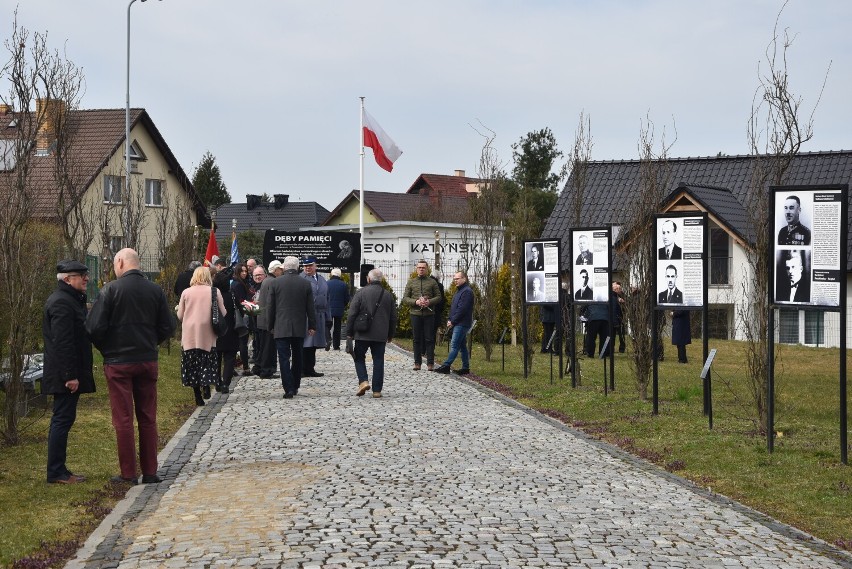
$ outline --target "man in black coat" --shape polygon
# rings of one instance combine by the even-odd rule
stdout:
[[[81,393],[92,393],[96,390],[92,370],[93,360],[91,343],[85,329],[86,311],[86,289],[88,282],[88,266],[73,260],[63,260],[57,264],[57,288],[48,298],[45,304],[43,321],[44,363],[41,391],[43,395],[54,395],[54,403],[48,437],[47,464],[47,483],[74,484],[85,481],[85,477],[73,474],[66,466],[68,434],[75,421],[78,401]]]
[[[102,288],[87,318],[86,328],[93,343],[102,354],[110,401],[112,422],[116,432],[118,456],[121,473],[110,480],[115,483],[137,484],[137,462],[134,429],[135,416],[139,435],[139,466],[142,472],[142,483],[157,483],[161,481],[157,473],[158,434],[156,417],[159,344],[172,336],[176,327],[174,314],[161,287],[149,280],[142,272],[138,253],[129,247],[117,252],[112,264],[117,278]]]
[[[384,357],[386,344],[392,341],[397,326],[398,312],[392,295],[382,287],[383,275],[381,269],[372,269],[367,276],[368,284],[357,291],[350,304],[346,327],[346,337],[350,340],[354,339],[353,357],[358,383],[356,396],[363,396],[371,387],[367,374],[366,353],[370,351],[373,365],[372,374],[372,389],[374,398],[381,398],[384,379]],[[355,323],[359,315],[365,313],[371,315],[371,324],[367,331],[355,331]]]
[[[198,261],[191,261],[186,270],[179,274],[176,279],[173,289],[176,299],[179,300],[183,291],[190,286],[190,282],[195,269],[202,264]]]
[[[298,393],[303,369],[302,355],[305,336],[312,337],[317,331],[317,320],[313,289],[310,282],[298,274],[299,261],[297,257],[287,256],[282,263],[283,274],[270,282],[268,286],[268,320],[269,330],[274,338],[278,356],[285,399],[290,399]]]

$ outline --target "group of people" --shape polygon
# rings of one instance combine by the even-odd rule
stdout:
[[[351,349],[357,380],[356,395],[361,396],[371,389],[373,398],[381,398],[384,381],[384,351],[397,329],[398,311],[392,294],[386,294],[380,268],[369,271],[366,284],[350,300],[349,289],[336,268],[328,280],[317,273],[316,258],[273,260],[267,270],[253,259],[231,266],[217,257],[207,266],[194,260],[177,278],[174,287],[178,305],[170,307],[164,291],[141,272],[139,253],[127,247],[116,254],[112,263],[116,279],[103,286],[91,309],[87,309],[88,266],[70,259],[57,263],[57,288],[46,301],[43,322],[45,363],[41,392],[55,397],[48,437],[47,482],[71,485],[85,481],[85,476],[71,472],[66,464],[68,434],[74,423],[80,394],[94,392],[92,345],[102,353],[114,428],[116,432],[120,472],[110,481],[131,484],[161,482],[157,472],[157,415],[158,346],[174,334],[178,319],[181,323],[181,383],[193,389],[196,405],[204,405],[212,387],[227,394],[233,377],[241,373],[274,378],[279,367],[284,399],[292,399],[299,391],[302,378],[323,376],[316,368],[316,350],[340,350],[344,335]],[[474,296],[464,271],[456,272],[453,279],[457,288],[445,326],[453,333],[448,357],[440,366],[433,366],[437,308],[443,300],[443,286],[429,274],[427,262],[417,262],[417,274],[406,286],[403,302],[411,307],[411,321],[415,336],[415,369],[421,369],[424,355],[428,369],[447,374],[456,357],[461,354],[460,375],[470,372],[466,337],[473,323]],[[224,333],[217,334],[213,326],[213,305],[226,324]],[[369,350],[374,365],[369,378],[365,357]],[[369,315],[366,326],[355,325],[363,314]],[[134,416],[138,432],[139,450],[137,459]],[[237,331],[244,327],[251,331],[251,337]],[[346,326],[341,324],[348,304]]]
[[[157,474],[157,448],[158,438],[156,418],[158,367],[158,345],[173,335],[176,323],[163,290],[141,273],[139,256],[134,249],[126,248],[117,252],[112,262],[116,279],[102,288],[90,311],[86,310],[86,292],[89,276],[88,266],[73,260],[62,260],[57,265],[57,288],[46,301],[43,319],[44,360],[42,393],[54,396],[53,412],[48,434],[47,483],[74,484],[85,481],[85,476],[71,472],[66,464],[68,434],[74,423],[80,394],[94,392],[92,344],[102,353],[113,424],[116,434],[120,473],[112,478],[112,482],[134,484],[140,482],[136,469],[141,469],[141,483],[156,483],[162,481]],[[134,415],[137,423],[139,439],[138,462],[135,442]]]

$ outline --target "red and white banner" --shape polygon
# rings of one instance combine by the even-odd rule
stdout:
[[[401,156],[402,152],[396,144],[373,118],[369,114],[365,109],[362,109],[363,114],[362,118],[363,128],[363,145],[373,149],[375,160],[380,167],[389,172],[392,171],[394,162]]]

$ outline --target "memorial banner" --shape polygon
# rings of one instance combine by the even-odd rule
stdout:
[[[702,307],[706,304],[705,268],[706,264],[707,218],[705,213],[695,213],[675,214],[658,214],[655,221],[656,239],[655,243],[657,266],[655,276],[657,306],[670,309]]]
[[[287,256],[294,256],[299,258],[301,262],[306,256],[314,256],[317,261],[317,271],[325,273],[329,272],[334,268],[338,268],[345,272],[358,272],[360,267],[360,233],[348,232],[319,231],[289,232],[273,230],[267,230],[264,237],[263,262],[266,267],[274,259],[281,261]]]
[[[577,228],[570,231],[570,242],[572,246],[570,257],[573,261],[571,268],[572,287],[570,292],[576,303],[608,302],[611,286],[610,282],[611,232],[609,228]]]
[[[524,242],[524,258],[521,264],[524,268],[525,302],[533,304],[559,303],[559,289],[560,285],[559,276],[560,249],[558,240],[536,240]]]
[[[845,293],[845,251],[846,228],[842,226],[845,216],[846,192],[838,187],[772,187],[772,209],[774,220],[773,243],[773,257],[774,278],[771,287],[774,304],[782,304],[836,308],[840,307],[840,295]]]

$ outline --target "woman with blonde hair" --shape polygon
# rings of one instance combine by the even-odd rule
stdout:
[[[204,406],[204,396],[209,397],[210,385],[216,382],[218,375],[217,355],[215,350],[217,338],[212,326],[212,298],[215,290],[220,316],[224,317],[226,313],[225,305],[220,291],[212,286],[212,280],[209,268],[202,266],[194,270],[189,287],[182,292],[177,309],[177,317],[182,323],[181,345],[182,349],[181,364],[181,376],[182,384],[193,388],[196,405]]]

